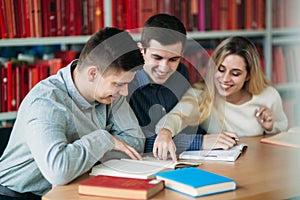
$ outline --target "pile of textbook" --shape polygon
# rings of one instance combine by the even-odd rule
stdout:
[[[114,159],[95,166],[91,173],[92,177],[79,183],[78,190],[80,194],[84,195],[101,196],[105,197],[139,199],[148,199],[158,194],[166,188],[192,197],[197,197],[229,191],[236,190],[236,181],[230,178],[206,171],[196,167],[201,163],[194,162],[181,162],[165,161],[154,159],[147,159],[139,161],[127,159]]]

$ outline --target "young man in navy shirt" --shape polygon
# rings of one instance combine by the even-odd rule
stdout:
[[[186,39],[186,30],[182,22],[175,17],[167,14],[158,14],[151,17],[145,22],[141,36],[141,40],[138,45],[143,55],[145,63],[142,70],[137,71],[135,78],[129,85],[129,93],[127,99],[138,119],[146,138],[145,153],[153,152],[154,156],[162,159],[166,159],[170,157],[176,161],[176,153],[186,150],[199,150],[201,147],[203,129],[197,127],[193,127],[188,130],[184,130],[179,134],[174,137],[168,133],[163,132],[155,133],[155,126],[159,120],[175,106],[182,96],[190,86],[188,69],[180,62],[185,47]]]

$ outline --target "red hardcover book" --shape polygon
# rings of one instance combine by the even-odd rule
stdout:
[[[231,30],[237,30],[238,28],[238,5],[240,1],[236,0],[229,0],[229,11],[228,15],[229,13],[228,29]]]
[[[189,15],[191,14],[190,4],[190,0],[181,0],[183,1],[179,1],[178,4],[180,6],[175,6],[175,13],[177,12],[179,13],[179,17],[184,25],[187,31],[192,31],[192,26],[189,25],[193,23],[192,19],[189,19]]]
[[[49,65],[37,65],[38,75],[38,81],[40,81],[46,79],[49,75],[49,69],[50,69]]]
[[[30,89],[32,89],[39,81],[38,69],[38,65],[34,64],[35,65],[32,65],[29,71],[30,73]]]
[[[212,17],[211,2],[212,4],[211,0],[203,0],[205,1],[204,6],[205,4],[205,16],[204,14],[205,20],[205,30],[210,30],[208,31],[212,30]],[[199,14],[200,16],[200,13]]]
[[[17,38],[21,37],[20,36],[20,27],[21,25],[19,21],[19,16],[22,15],[19,10],[18,8],[18,4],[17,0],[13,0],[11,1],[12,15],[13,31],[14,36],[12,37]]]
[[[173,11],[173,15],[179,19],[182,20],[181,11],[181,10],[185,8],[181,7],[183,2],[186,0],[173,0],[173,6],[172,4]],[[183,23],[185,22],[183,21],[182,21]],[[185,4],[184,6],[186,6]]]
[[[88,0],[82,0],[82,23],[81,27],[82,31],[81,32],[82,35],[87,35],[88,33],[88,20],[89,12],[88,14],[89,10],[88,5]]]
[[[16,93],[15,91],[16,106],[16,110],[18,110],[19,107],[21,102],[21,75],[20,70],[21,66],[15,66],[15,89]]]
[[[191,0],[189,3],[189,9],[188,14],[189,20],[188,18],[189,22],[189,30],[192,31],[197,31],[199,30],[198,25],[198,18],[199,12],[198,8],[199,8],[198,4],[198,0]]]
[[[88,10],[87,17],[87,34],[90,35],[94,33],[95,31],[95,8],[96,10],[95,4],[95,0],[88,0],[87,5],[87,12]]]
[[[16,0],[17,5],[16,8],[18,15],[17,13],[18,21],[19,33],[19,37],[23,38],[27,37],[26,28],[26,20],[25,22],[26,17],[25,8],[25,4],[24,0]]]
[[[254,21],[253,15],[254,9],[254,1],[250,0],[245,0],[245,5],[244,3],[245,11],[245,29],[253,29]]]
[[[24,64],[21,68],[21,100],[23,100],[29,91],[29,71],[28,69],[29,67],[25,65]]]
[[[220,16],[219,23],[219,30],[228,30],[229,28],[229,18],[230,14],[229,9],[229,5],[230,1],[226,0],[219,0],[219,18]]]
[[[253,13],[255,18],[256,24],[256,29],[264,29],[265,27],[266,19],[265,15],[266,7],[265,0],[256,0],[255,3],[255,8],[254,13]]]
[[[34,22],[35,24],[34,18],[34,14],[35,10],[34,12],[33,0],[27,0],[29,12],[29,17],[30,33],[30,37],[35,37],[35,27]]]
[[[245,0],[236,0],[237,8],[237,28],[240,29],[244,29],[245,25],[245,8],[244,3],[245,5]]]
[[[7,38],[9,37],[8,33],[8,29],[6,9],[5,4],[5,0],[0,0],[0,26],[1,34],[1,38]]]
[[[2,85],[2,78],[3,80],[2,69],[3,67],[0,62],[0,112],[2,112],[2,104],[3,100]]]
[[[55,51],[54,53],[54,57],[57,58],[61,59],[63,67],[64,66],[65,66],[69,64],[69,63],[75,59],[76,59],[76,52],[72,50],[67,50],[65,51]]]
[[[57,33],[56,26],[56,0],[50,0],[46,1],[42,1],[42,6],[43,12],[42,16],[43,22],[43,36],[45,37],[52,36],[56,36],[56,31]]]
[[[138,13],[137,9],[131,9],[134,8],[138,8],[140,2],[137,1],[139,0],[125,0],[126,5],[125,6],[126,24],[126,29],[132,32],[137,32],[136,28],[141,28],[138,24]]]
[[[175,11],[174,12],[175,8],[175,1],[173,0],[162,0],[164,3],[164,13],[171,14],[169,15],[174,15]]]
[[[139,6],[138,11],[139,16],[138,19],[139,19],[138,24],[139,27],[143,27],[144,23],[153,15],[157,13],[157,0],[139,0],[138,3]]]
[[[41,0],[33,0],[33,9],[34,13],[33,11],[34,25],[34,36],[37,37],[42,37],[42,11]]]
[[[109,197],[114,198],[138,199],[148,199],[152,197],[164,189],[164,181],[160,181],[155,179],[143,179],[127,178],[119,177],[105,176],[99,175],[90,178],[79,183],[78,190],[79,194],[97,196]]]
[[[65,35],[63,33],[63,28],[62,13],[63,13],[62,8],[63,8],[62,5],[62,1],[64,0],[56,0],[55,5],[56,3],[56,12],[54,14],[56,15],[55,19],[56,17],[56,30],[57,28],[56,36],[61,36]]]
[[[165,10],[164,5],[164,1],[163,0],[159,0],[158,2],[157,0],[157,12],[160,13],[164,13],[164,8]]]
[[[211,30],[219,30],[220,28],[220,0],[211,0],[210,6],[211,18]]]
[[[75,35],[75,2],[71,0],[67,0],[65,1],[66,3],[66,12],[65,10],[66,14],[66,25],[67,23],[66,30],[66,35],[72,36],[70,35]]]
[[[82,0],[73,0],[75,3],[75,35],[82,35],[83,31],[82,32],[83,25],[82,27],[83,23],[83,4]]]
[[[62,59],[58,58],[50,58],[52,59],[47,59],[43,60],[39,59],[40,60],[36,60],[36,64],[39,65],[47,66],[49,67],[48,71],[48,75],[52,75],[56,74],[58,70],[62,68]]]
[[[205,0],[199,0],[198,4],[199,8],[198,21],[198,30],[201,31],[205,31],[205,18],[210,16],[206,16],[205,9]]]
[[[5,11],[6,15],[7,27],[8,34],[8,38],[14,38],[16,34],[14,31],[14,25],[12,13],[12,1],[10,0],[5,0],[5,7],[6,13]]]
[[[112,13],[111,15],[112,21],[112,25],[113,27],[117,27],[117,0],[111,0],[112,4],[111,2],[112,9]]]
[[[125,0],[117,0],[116,11],[116,27],[120,29],[126,29],[126,18],[125,11],[126,13],[125,8]]]
[[[102,28],[104,27],[104,12],[103,7],[104,9],[103,0],[95,0],[95,4],[94,17],[95,18],[94,25],[95,28],[94,28],[93,32],[97,32],[98,31]]]
[[[2,67],[0,68],[1,72],[1,77],[0,75],[1,81],[0,79],[1,83],[1,102],[0,106],[1,106],[0,108],[1,112],[7,112],[7,69],[4,67]]]
[[[26,32],[26,37],[31,37],[31,23],[30,25],[31,21],[31,6],[30,8],[31,2],[30,4],[31,0],[21,0],[23,1],[24,9],[23,13],[24,13],[25,26]]]
[[[15,66],[13,66],[12,62],[8,61],[7,63],[6,61],[7,75],[7,111],[15,111],[16,109],[16,87],[15,83],[16,81]]]

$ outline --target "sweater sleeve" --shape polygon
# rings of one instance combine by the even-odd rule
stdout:
[[[172,136],[176,135],[186,127],[189,125],[188,121],[192,121],[196,120],[199,116],[199,108],[198,108],[200,97],[202,91],[196,88],[192,87],[187,90],[187,91],[182,97],[181,99],[173,109],[167,114],[157,123],[155,131],[157,133],[163,128],[170,130],[172,132]]]
[[[284,131],[286,131],[288,127],[288,120],[283,108],[282,100],[279,94],[276,89],[272,88],[271,91],[273,90],[273,97],[274,101],[271,106],[271,109],[274,114],[275,119],[274,120],[273,129],[270,131],[264,131],[267,133],[278,133]]]

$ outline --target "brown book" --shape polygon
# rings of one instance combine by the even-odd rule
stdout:
[[[300,150],[300,128],[298,127],[292,127],[294,128],[290,128],[288,131],[279,133],[269,137],[263,138],[260,141],[263,143],[265,143],[277,145],[289,147],[299,148]]]
[[[106,176],[98,175],[100,176],[95,176],[83,181],[79,183],[78,190],[79,194],[97,196],[110,197],[115,198],[138,199],[148,199],[152,197],[164,189],[164,181],[161,181],[153,179],[146,179],[126,178],[120,177]]]
[[[42,9],[41,0],[35,0],[31,3],[33,3],[33,14],[32,12],[33,16],[34,30],[34,37],[42,37]]]

